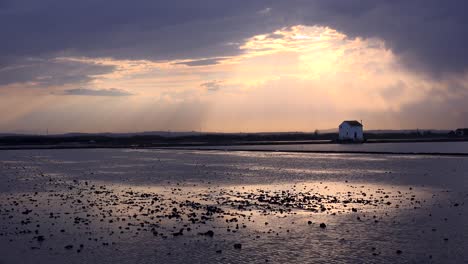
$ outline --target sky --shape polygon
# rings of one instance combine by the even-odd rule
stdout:
[[[267,0],[232,1],[228,0],[137,0],[133,1],[115,0],[0,0],[0,132],[33,133],[102,132],[178,131],[233,132],[311,131],[335,128],[344,120],[362,120],[366,129],[454,129],[468,126],[468,18],[468,2],[461,0]]]

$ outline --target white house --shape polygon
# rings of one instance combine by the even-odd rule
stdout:
[[[359,122],[354,120],[352,121],[344,121],[340,124],[339,129],[339,140],[342,141],[362,142],[364,140],[363,131],[363,125]]]

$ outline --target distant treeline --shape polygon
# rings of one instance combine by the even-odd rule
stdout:
[[[108,135],[95,135],[91,134],[87,135],[67,136],[39,136],[21,135],[0,137],[0,145],[5,146],[41,145],[60,146],[79,146],[122,147],[144,147],[172,145],[218,145],[241,144],[284,144],[288,143],[315,144],[335,142],[338,138],[338,133],[304,133],[297,132],[293,133],[238,133],[234,134],[224,133],[217,134],[213,133],[188,135],[171,137],[167,137],[159,135],[136,135],[123,137],[119,137]],[[421,131],[412,132],[398,133],[394,132],[390,133],[365,133],[365,139],[369,142],[402,141],[437,141],[468,140],[468,137],[461,137],[457,136],[453,133],[433,133],[429,131],[419,132]]]
[[[100,144],[119,145],[164,144],[175,144],[188,143],[192,144],[201,143],[227,143],[240,142],[263,141],[290,141],[322,139],[323,140],[331,140],[338,137],[334,134],[323,134],[317,135],[305,133],[285,133],[283,134],[207,134],[191,135],[171,137],[167,137],[156,135],[139,135],[124,137],[102,136],[91,135],[69,136],[10,136],[0,137],[0,145],[46,145],[69,144],[77,143],[78,144]]]

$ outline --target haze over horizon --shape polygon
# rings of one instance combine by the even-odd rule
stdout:
[[[116,0],[110,4],[105,1],[0,0],[0,33],[4,41],[0,42],[0,131],[38,133],[48,130],[52,133],[83,132],[199,131],[210,132],[263,132],[310,131],[335,128],[343,120],[363,120],[366,129],[454,129],[468,126],[468,53],[467,2],[459,0],[440,1],[436,0],[392,1],[377,0],[349,1],[311,0],[256,0],[241,4],[225,0],[128,1]]]

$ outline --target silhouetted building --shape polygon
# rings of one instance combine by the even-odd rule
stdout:
[[[364,141],[363,130],[363,125],[359,122],[354,120],[352,121],[344,121],[340,124],[339,129],[339,140],[344,142],[348,141],[353,142],[360,142]]]

